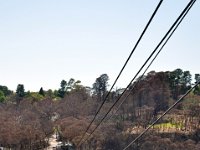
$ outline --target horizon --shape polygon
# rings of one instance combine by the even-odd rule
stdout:
[[[24,85],[25,92],[29,92],[27,91],[34,92],[39,92],[40,88],[43,88],[44,91],[52,90],[53,91],[57,90],[61,87],[59,85],[57,88],[53,88],[45,89],[45,88],[41,86],[38,90],[33,91],[28,89],[26,89],[26,85],[23,84],[23,83],[18,83],[20,84],[22,84]],[[157,72],[164,72],[171,71],[169,72],[176,70],[174,69],[175,70],[160,71],[151,70],[144,75],[146,75],[150,72],[154,71]],[[191,74],[192,76],[191,84],[194,84],[195,80],[194,78],[195,76],[194,75],[196,74]],[[11,92],[16,92],[17,86],[18,84],[16,85],[16,89],[11,89],[6,85],[0,85],[3,86],[7,86],[9,90],[13,91]],[[92,84],[91,86],[89,86],[82,84],[82,82],[79,84],[85,87],[89,87],[92,88]],[[115,87],[117,88],[113,88],[113,90],[116,89],[122,89],[126,87]],[[109,83],[109,79],[108,81],[108,88],[110,88],[111,84]],[[190,71],[188,70],[182,70],[185,71]],[[68,80],[63,79],[63,80],[68,81]],[[175,68],[178,69],[182,69],[180,68]],[[77,81],[76,78],[75,81]],[[61,79],[60,82],[62,81]]]
[[[63,79],[67,81],[72,77],[76,80],[80,80],[82,85],[91,87],[97,77],[104,73],[108,74],[109,78],[109,85],[111,85],[116,77],[155,8],[158,2],[142,1],[136,2],[130,1],[122,2],[113,0],[108,2],[106,1],[97,2],[89,1],[82,2],[61,1],[57,2],[50,0],[28,2],[24,0],[11,2],[5,1],[0,1],[0,14],[1,20],[0,29],[1,53],[0,68],[2,71],[0,75],[0,85],[4,85],[15,92],[18,84],[23,84],[26,91],[38,91],[42,86],[44,90],[52,89],[53,90],[60,88],[60,83]],[[172,71],[178,68],[190,71],[194,80],[194,73],[200,73],[198,64],[200,42],[198,41],[200,21],[198,17],[200,6],[198,1],[197,1],[166,46],[148,71],[155,70],[156,72],[163,71]],[[125,87],[130,81],[149,54],[155,47],[162,37],[166,32],[188,2],[187,0],[181,2],[170,0],[164,1],[150,26],[132,57],[115,87]]]

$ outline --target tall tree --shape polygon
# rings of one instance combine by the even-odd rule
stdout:
[[[191,82],[192,78],[191,80],[192,74],[191,76],[190,71],[185,71],[182,73],[181,80],[181,94],[187,93],[186,92],[190,87],[191,89]]]
[[[67,82],[66,87],[66,92],[70,92],[74,87],[75,81],[76,80],[72,78]]]
[[[103,99],[107,90],[108,82],[109,78],[107,74],[103,74],[99,77],[98,77],[93,85],[93,89],[95,93],[95,95],[96,93],[98,97],[101,101]]]
[[[198,85],[194,90],[194,94],[199,95],[200,95],[200,85]],[[196,84],[199,80],[200,82],[200,74],[195,74],[195,82]]]
[[[45,94],[43,88],[41,87],[39,91],[39,94],[43,96],[45,96]]]
[[[177,69],[171,72],[169,72],[169,82],[172,93],[172,97],[173,99],[177,99],[179,95],[184,94],[191,86],[191,75],[189,71],[184,71],[181,69]]]
[[[18,97],[22,97],[21,98],[25,96],[25,92],[24,85],[22,84],[18,84],[16,92]]]
[[[62,98],[64,98],[66,91],[67,82],[64,80],[62,80],[60,84],[61,87],[58,91],[58,96]]]
[[[75,84],[75,79],[72,78],[68,81],[67,86],[69,87],[73,86],[74,82]]]
[[[197,83],[200,79],[200,74],[195,74],[195,82]]]
[[[76,92],[76,90],[80,90],[82,87],[82,85],[80,85],[81,81],[79,80],[76,81],[75,79],[71,78],[70,78],[68,82],[64,80],[61,81],[61,87],[58,91],[58,96],[62,98],[64,98],[65,94],[68,94],[75,90]]]

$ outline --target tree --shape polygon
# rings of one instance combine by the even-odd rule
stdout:
[[[67,83],[65,80],[62,80],[60,85],[62,90],[65,90]]]
[[[58,91],[58,96],[62,98],[64,98],[66,91],[67,82],[64,80],[62,80],[60,84],[61,87]]]
[[[18,84],[16,92],[18,97],[22,97],[21,98],[25,96],[25,92],[24,85],[22,84]]]
[[[194,90],[194,94],[199,95],[200,95],[200,85],[198,85]],[[200,79],[200,74],[195,74],[195,83],[197,83]]]
[[[75,79],[71,78],[70,78],[68,82],[64,80],[61,81],[61,87],[58,91],[58,96],[62,98],[64,98],[65,94],[68,94],[74,91],[76,91],[81,90],[83,86],[79,84],[82,82],[79,80],[76,81]]]
[[[45,94],[43,88],[41,87],[39,91],[39,94],[43,96],[45,96]]]
[[[107,90],[108,82],[109,78],[107,74],[103,74],[99,77],[98,77],[93,85],[93,89],[95,93],[95,95],[96,93],[98,97],[101,101],[103,99]]]
[[[83,89],[83,87],[80,83],[82,82],[80,80],[76,80],[78,81],[75,81],[73,86],[73,90],[77,91]]]
[[[172,95],[173,99],[177,99],[179,94],[180,94],[180,88],[181,78],[183,73],[182,69],[179,69],[179,68],[169,73],[169,81],[172,93]]]
[[[72,90],[74,86],[75,82],[75,79],[71,78],[68,82],[66,88],[67,93],[68,92]]]
[[[56,92],[55,93],[50,89],[48,89],[45,93],[46,97],[49,98],[53,99],[54,98],[58,95],[57,92],[57,90],[55,90]]]
[[[12,95],[12,91],[7,88],[9,87],[5,86],[1,86],[0,84],[0,89],[4,94],[6,96],[10,95],[11,93]]]
[[[0,102],[4,102],[5,101],[5,97],[4,93],[0,90]]]
[[[181,78],[181,94],[182,94],[186,93],[189,88],[191,88],[191,81],[192,79],[191,78],[192,76],[189,71],[184,71]]]
[[[200,74],[195,74],[195,82],[198,82],[200,79]]]
[[[181,69],[177,69],[171,72],[169,72],[169,84],[171,89],[172,97],[173,99],[177,99],[181,94],[185,94],[186,91],[190,88],[191,88],[191,80],[192,80],[191,78],[192,76],[189,71],[184,71]]]

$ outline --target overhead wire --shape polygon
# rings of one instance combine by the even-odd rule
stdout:
[[[190,6],[193,1],[194,0],[191,0],[185,8],[181,13],[173,24],[168,31],[161,40],[154,50],[150,55],[142,66],[131,81],[120,96],[114,103],[107,112],[98,124],[92,131],[89,135],[82,143],[83,143],[89,139],[89,138],[95,131],[100,125],[110,112],[112,109],[121,98],[129,87],[130,87],[132,83],[144,67],[155,53],[163,42],[168,36],[172,31],[176,25],[181,19],[182,17]]]
[[[129,147],[140,138],[152,127],[163,117],[172,109],[186,97],[192,90],[200,84],[200,80],[191,88],[178,100],[170,107],[159,117],[150,125],[138,136],[127,146],[122,150],[125,150]]]
[[[121,106],[125,101],[131,94],[131,90],[132,92],[133,90],[141,80],[144,76],[147,71],[153,63],[160,53],[169,40],[176,30],[187,14],[191,8],[194,3],[187,9],[187,10],[178,23],[171,33],[168,37],[164,43],[161,47],[160,49],[156,54],[152,60],[146,68],[142,75],[141,75],[134,85],[129,89],[129,93],[122,101],[118,106],[115,111],[116,112],[112,113],[106,121],[110,120],[117,112]]]
[[[191,88],[182,96],[180,96],[182,97],[178,99],[180,100],[178,100],[170,107],[159,117],[150,125],[140,134],[130,143],[122,150],[125,150],[129,147],[140,138],[152,127],[162,118],[170,111],[179,103],[182,101],[183,101],[184,98],[195,88],[200,84],[200,80],[198,81],[197,82],[192,88]],[[192,7],[196,1],[197,0],[191,0],[192,2],[186,11],[183,17],[179,23],[178,25],[180,24],[189,11]]]
[[[158,10],[161,5],[163,1],[164,0],[160,0],[160,1],[157,6],[150,18],[144,29],[141,34],[135,45],[133,49],[129,55],[125,63],[119,73],[117,77],[114,82],[109,91],[105,97],[103,101],[95,114],[92,120],[88,126],[86,130],[81,138],[81,139],[78,145],[81,143],[84,137],[88,131],[92,124],[96,118],[101,109],[106,101],[113,88],[121,75],[126,66],[132,55],[136,49],[138,45],[145,33],[153,19]]]

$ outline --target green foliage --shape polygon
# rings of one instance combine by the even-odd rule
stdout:
[[[7,86],[1,86],[0,84],[0,90],[5,94],[3,95],[8,96],[12,94],[12,92],[13,91],[9,90]]]
[[[12,91],[7,88],[9,87],[0,85],[0,102],[5,102],[7,96],[10,96],[12,93]]]
[[[183,128],[183,124],[177,123],[162,123],[154,125],[154,128],[159,128],[157,129],[164,128],[175,128],[175,129],[179,128]]]
[[[58,93],[58,97],[64,98],[65,94],[65,91],[61,89],[59,89],[57,95]]]
[[[0,101],[1,103],[5,101],[5,99],[6,99],[4,94],[3,91],[0,90]]]
[[[196,95],[200,95],[200,85],[199,85],[194,89],[193,93]],[[197,83],[200,79],[200,74],[195,74],[195,83]]]
[[[75,79],[71,78],[68,82],[64,80],[62,80],[60,86],[61,84],[61,88],[59,90],[58,88],[57,95],[59,97],[64,98],[65,94],[69,94],[71,92],[75,90],[78,90],[82,88],[82,85],[80,85],[81,81],[79,80],[75,81]]]
[[[18,84],[16,92],[18,97],[24,97],[25,96],[25,92],[24,85],[22,84]]]
[[[195,88],[193,93],[196,95],[200,95],[200,85]]]
[[[69,93],[73,91],[76,91],[81,89],[82,87],[82,85],[80,85],[81,81],[79,80],[76,81],[75,79],[71,78],[68,82],[66,88],[66,92]]]
[[[100,100],[101,99],[104,97],[104,96],[107,90],[108,82],[109,78],[107,74],[103,74],[99,77],[98,77],[93,85],[93,88],[95,95],[96,93]]]
[[[49,98],[54,98],[55,97],[55,93],[50,89],[46,91],[45,96]],[[56,95],[57,97],[57,92]]]
[[[61,89],[63,89],[64,90],[67,84],[68,83],[64,80],[62,80],[60,86],[61,84]]]
[[[69,88],[73,87],[74,82],[75,84],[75,79],[71,78],[68,82],[67,84],[67,88],[71,89]]]
[[[66,88],[67,82],[64,80],[62,80],[60,84],[61,87],[58,91],[58,95],[59,97],[64,98],[66,92]]]
[[[195,82],[198,82],[200,79],[200,74],[195,74]]]
[[[186,93],[186,92],[191,86],[191,79],[192,81],[191,77],[192,77],[189,71],[184,71],[181,69],[177,69],[171,72],[169,72],[169,84],[171,89],[172,97],[173,99],[177,99],[179,95]]]
[[[39,91],[39,94],[43,96],[45,96],[45,93],[42,87],[41,87]]]
[[[44,99],[43,95],[40,94],[36,92],[31,92],[29,98],[30,98],[35,101],[39,101],[43,99]]]

